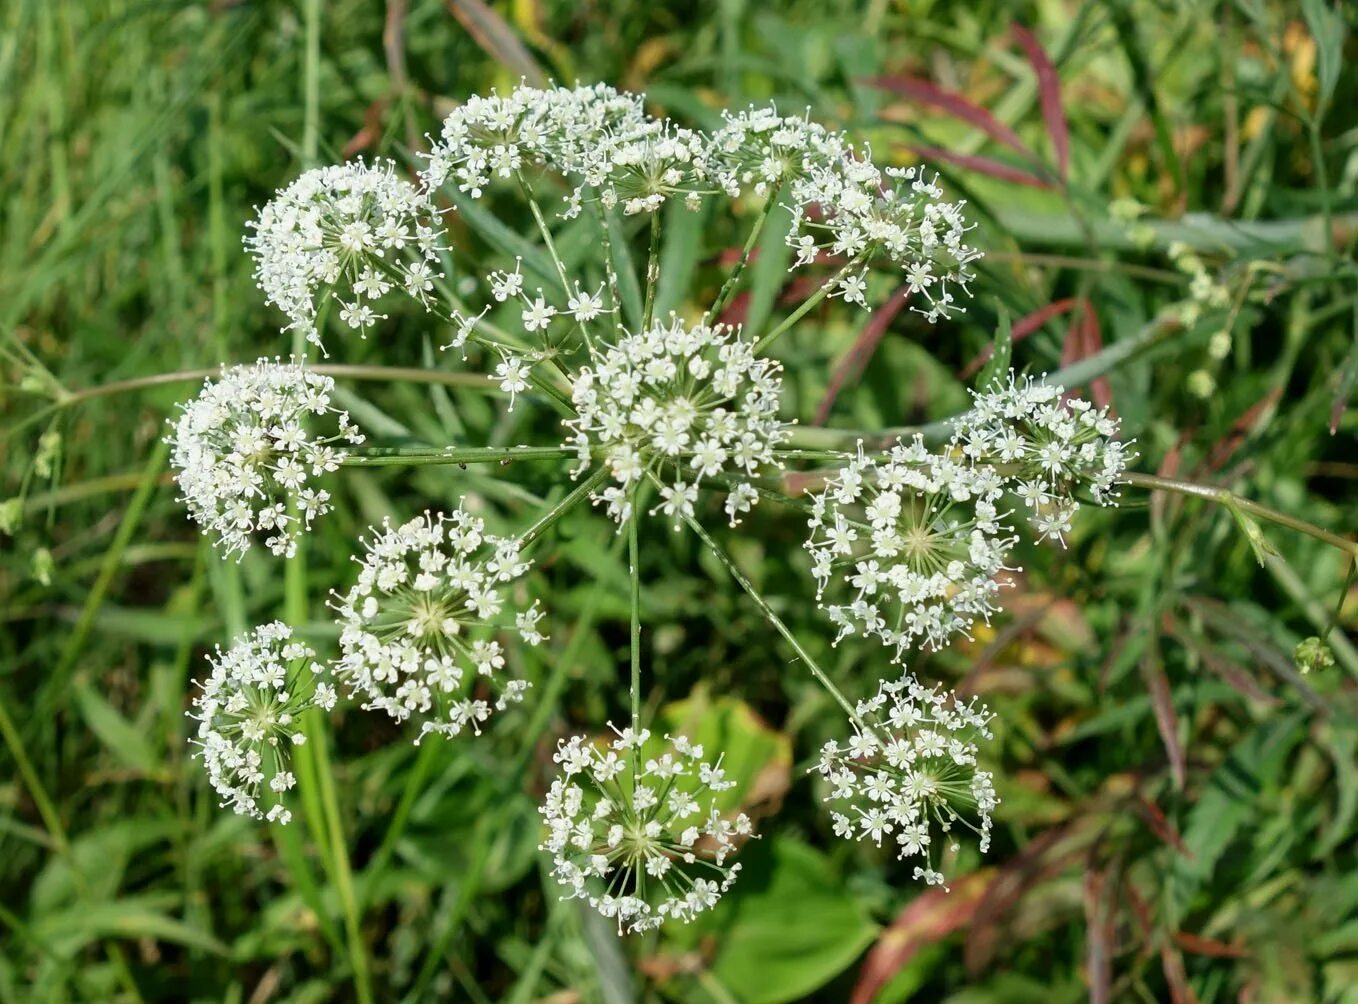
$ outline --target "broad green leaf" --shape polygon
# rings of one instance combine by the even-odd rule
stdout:
[[[875,936],[878,929],[822,853],[790,837],[770,837],[747,844],[739,853],[743,873],[712,914],[694,924],[688,937],[710,935],[716,947],[710,966],[712,974],[741,1004],[773,1004],[796,1000],[821,987],[853,963]]]
[[[58,954],[71,955],[86,945],[107,938],[134,940],[146,939],[183,945],[221,955],[228,954],[227,948],[209,932],[192,926],[163,912],[159,905],[171,896],[147,896],[100,903],[81,903],[55,914],[49,914],[35,921],[32,929],[35,936]]]
[[[671,199],[666,207],[663,226],[661,264],[655,303],[655,317],[662,319],[682,306],[691,284],[694,272],[703,249],[702,237],[710,205],[705,201],[697,211],[687,209],[681,199]]]
[[[997,303],[998,326],[992,346],[992,355],[977,378],[975,385],[978,390],[985,390],[998,381],[1004,379],[1009,369],[1012,356],[1012,331],[1009,313],[1002,304]]]

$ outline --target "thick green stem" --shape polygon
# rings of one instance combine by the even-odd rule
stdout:
[[[652,326],[659,273],[660,239],[661,235],[661,217],[659,211],[652,211],[650,221],[650,243],[646,271],[642,326],[642,330],[647,330]]]
[[[640,645],[641,631],[640,608],[639,530],[640,515],[639,499],[635,499],[628,525],[628,545],[630,588],[630,699],[631,725],[634,736],[640,732],[641,685],[641,666]]]
[[[771,331],[757,342],[754,349],[756,355],[765,351],[784,333],[791,328],[803,317],[813,309],[828,295],[852,272],[862,267],[867,257],[860,255],[847,263],[829,280],[821,286],[791,314]]]
[[[440,465],[493,463],[508,464],[514,461],[556,459],[575,456],[577,451],[567,447],[540,447],[515,446],[511,447],[456,447],[436,448],[412,447],[375,448],[347,451],[341,454],[341,465],[355,467]]]
[[[708,326],[713,323],[731,300],[767,221],[771,214],[778,204],[777,200],[778,190],[774,190],[758,215],[742,251],[741,256],[719,291],[717,297],[704,316],[703,323]]]
[[[1358,558],[1358,542],[1341,537],[1309,522],[1263,505],[1223,488],[1129,471],[1122,476],[1121,483],[1153,491],[1167,491],[1208,500],[1236,509],[1251,516],[1303,533],[1343,551],[1353,557]]]
[[[763,615],[791,647],[815,678],[843,709],[852,721],[861,727],[865,727],[852,704],[833,682],[762,596],[725,551],[720,548],[696,519],[685,515],[684,520],[690,528],[727,569],[735,580],[757,605]]]

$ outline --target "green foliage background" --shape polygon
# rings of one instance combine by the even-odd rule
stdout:
[[[1027,548],[1004,615],[971,643],[915,660],[915,671],[983,696],[999,714],[991,758],[1002,796],[993,853],[954,861],[952,893],[923,892],[893,859],[833,839],[804,767],[840,718],[722,568],[688,536],[653,525],[644,542],[648,709],[722,745],[748,781],[763,837],[742,852],[748,872],[718,911],[695,926],[626,942],[544,884],[536,811],[556,737],[625,710],[626,574],[610,525],[584,512],[565,521],[542,574],[554,643],[517,667],[539,684],[524,711],[478,741],[416,747],[356,709],[337,717],[330,753],[354,883],[338,882],[330,833],[273,831],[218,810],[187,744],[184,713],[207,649],[289,608],[325,644],[327,590],[346,584],[353,541],[366,523],[477,495],[497,524],[519,528],[565,484],[564,467],[343,472],[337,510],[286,576],[266,553],[223,564],[186,521],[164,468],[163,421],[196,384],[142,379],[288,351],[250,276],[242,225],[309,157],[387,154],[405,161],[453,101],[539,73],[647,90],[656,109],[708,126],[724,105],[771,99],[857,132],[891,163],[933,146],[981,160],[937,160],[949,188],[968,197],[986,258],[965,318],[936,328],[900,313],[833,403],[828,424],[872,431],[948,417],[966,403],[964,370],[1001,324],[1071,300],[1012,347],[1016,367],[1101,379],[1149,470],[1224,486],[1352,538],[1358,509],[1354,444],[1358,298],[1358,72],[1352,68],[1354,12],[1316,0],[747,2],[284,0],[10,0],[0,12],[0,466],[9,532],[0,543],[0,1000],[311,1001],[351,999],[357,936],[378,1000],[570,1001],[772,1001],[1358,1000],[1358,787],[1352,585],[1342,552],[1274,526],[1257,549],[1226,508],[1130,490],[1118,512],[1084,511],[1067,550]],[[554,441],[545,408],[516,409],[436,383],[345,382],[342,404],[380,438],[473,444]],[[801,517],[767,506],[721,540],[846,690],[861,697],[890,669],[874,646],[829,647],[800,552]],[[783,345],[791,414],[809,423],[839,367],[866,354],[864,316],[832,310],[811,316]],[[665,288],[672,306],[714,287],[716,254],[744,239],[739,220],[676,221]],[[420,319],[394,317],[374,339],[334,346],[338,362],[459,369]],[[941,104],[870,83],[922,78],[991,112],[1037,154],[1038,167]],[[1048,97],[1010,25],[1028,25],[1056,66],[1069,140],[1069,185],[1062,185]],[[1183,318],[1189,283],[1168,253],[1184,241],[1236,295],[1230,309]],[[783,272],[774,240],[752,271],[747,318],[777,313]],[[499,259],[485,231],[449,217],[466,268]],[[1336,664],[1301,675],[1291,653],[1303,637],[1327,633]],[[1109,216],[1111,202],[1131,196],[1150,208],[1141,233]],[[1003,168],[1047,180],[1044,188],[1000,179]],[[1208,351],[1221,329],[1232,347],[1223,361]]]

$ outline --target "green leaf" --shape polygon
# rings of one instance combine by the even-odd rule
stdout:
[[[998,329],[993,342],[991,356],[979,375],[975,385],[978,390],[984,390],[1004,378],[1010,367],[1013,343],[1011,322],[1008,312],[1001,303],[997,302]]]
[[[133,940],[146,939],[183,945],[222,955],[227,955],[228,949],[209,932],[167,915],[153,905],[165,897],[139,897],[101,903],[82,903],[61,912],[48,915],[35,922],[32,929],[35,937],[58,954],[70,956],[89,943],[108,938]]]
[[[785,240],[792,226],[792,215],[786,207],[781,205],[771,213],[757,246],[757,257],[750,267],[749,301],[745,319],[745,330],[751,333],[761,332],[773,310],[776,299],[786,280],[791,251]]]
[[[1321,114],[1333,95],[1339,79],[1344,37],[1344,22],[1338,11],[1332,10],[1321,0],[1302,0],[1302,12],[1308,28],[1317,45],[1317,75],[1319,86],[1317,114]]]
[[[127,766],[144,775],[156,774],[161,759],[143,731],[129,721],[86,683],[82,682],[76,686],[76,699],[85,722],[104,746]]]
[[[688,936],[705,933],[714,937],[716,948],[710,967],[713,976],[742,1004],[768,1004],[796,1000],[822,986],[853,963],[875,936],[878,929],[821,853],[796,840],[783,836],[749,843],[741,850],[742,875],[707,921],[694,922]]]
[[[457,206],[459,214],[475,232],[496,250],[508,256],[521,258],[525,268],[534,274],[543,284],[553,288],[559,287],[560,281],[550,258],[544,250],[531,243],[516,231],[509,228],[472,198],[450,185],[446,189]]]
[[[635,263],[631,251],[626,229],[616,212],[600,210],[606,214],[606,223],[617,275],[624,321],[633,331],[640,327],[643,308],[643,300]]]

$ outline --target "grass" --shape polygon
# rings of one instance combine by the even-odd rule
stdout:
[[[931,3],[485,4],[462,0],[151,3],[14,0],[0,14],[0,510],[8,530],[0,559],[0,1000],[755,1000],[1350,1000],[1358,978],[1355,681],[1353,390],[1358,383],[1358,196],[1353,14],[1322,2]],[[223,564],[186,521],[166,476],[163,423],[207,369],[288,349],[255,287],[239,239],[256,206],[308,165],[359,153],[407,159],[452,101],[535,74],[645,88],[657,108],[704,126],[727,104],[770,99],[856,131],[896,163],[930,149],[950,191],[964,193],[987,255],[963,319],[933,328],[903,311],[871,330],[861,316],[817,308],[777,335],[800,446],[813,451],[934,424],[963,407],[972,363],[988,350],[1112,402],[1142,454],[1119,511],[1088,513],[1066,550],[1026,548],[1006,614],[969,643],[916,661],[918,672],[984,696],[1000,716],[992,754],[1002,797],[993,852],[956,861],[952,894],[921,891],[894,861],[833,840],[804,767],[837,728],[832,700],[793,666],[789,638],[852,700],[881,672],[867,645],[828,646],[800,556],[802,514],[761,505],[759,534],[713,532],[729,566],[688,535],[644,526],[637,553],[645,585],[631,597],[625,539],[578,510],[562,518],[538,587],[553,597],[552,645],[516,667],[538,684],[520,719],[445,756],[356,711],[311,724],[302,815],[293,827],[266,829],[218,810],[189,748],[184,713],[210,647],[283,612],[316,645],[334,645],[323,602],[347,578],[353,541],[367,523],[476,495],[496,525],[516,528],[567,493],[566,461],[547,455],[484,465],[474,450],[529,440],[555,425],[549,406],[504,408],[412,315],[328,361],[356,418],[394,450],[449,442],[467,466],[353,467],[336,480],[339,509],[283,574],[264,554]],[[642,714],[686,716],[748,758],[763,838],[745,850],[748,872],[722,909],[696,926],[623,943],[544,882],[536,808],[557,736],[624,714],[633,603],[657,674],[643,696]],[[718,292],[717,254],[736,260],[755,220],[695,221],[663,219],[664,263],[652,311]],[[732,306],[761,331],[779,330],[786,220],[769,215]],[[554,275],[527,216],[500,232],[467,208],[449,218],[462,269],[521,253]],[[1216,306],[1194,302],[1191,252],[1227,297]],[[1334,664],[1298,663],[1297,644],[1322,637]],[[556,248],[568,263],[592,251],[564,227]],[[766,597],[785,639],[742,590],[742,578]],[[619,290],[629,312],[646,311],[640,286]],[[1130,223],[1109,210],[1129,198],[1146,208]],[[639,248],[621,228],[610,243],[620,257]],[[873,299],[884,304],[896,282],[879,274]]]

